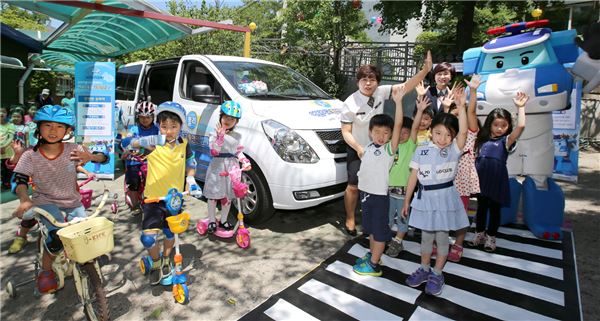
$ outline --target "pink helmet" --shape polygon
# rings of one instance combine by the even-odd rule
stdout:
[[[149,101],[140,101],[136,106],[136,114],[139,116],[153,116],[155,113],[156,109],[156,105]]]

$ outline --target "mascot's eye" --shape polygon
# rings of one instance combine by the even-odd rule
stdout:
[[[522,65],[527,65],[529,62],[529,58],[525,56],[526,57],[522,57],[521,60]]]
[[[496,66],[496,67],[500,69],[501,68],[503,67],[503,62],[504,61],[501,60],[497,61]]]

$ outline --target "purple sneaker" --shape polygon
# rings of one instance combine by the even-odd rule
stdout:
[[[444,280],[443,273],[439,275],[434,274],[433,272],[429,274],[429,275],[425,289],[426,293],[431,295],[438,296],[442,291],[444,284]]]
[[[428,278],[429,277],[431,273],[429,271],[425,271],[422,267],[419,267],[418,269],[409,276],[408,276],[406,280],[406,284],[411,287],[417,287],[421,284],[427,282]]]

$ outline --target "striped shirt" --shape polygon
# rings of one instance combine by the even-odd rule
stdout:
[[[46,157],[40,149],[34,151],[31,149],[24,152],[19,161],[14,171],[31,177],[34,187],[32,201],[34,205],[54,204],[61,208],[73,208],[81,206],[81,198],[77,183],[76,162],[70,160],[70,153],[75,150],[84,151],[80,145],[72,143],[62,143],[63,149],[59,156],[52,159]]]

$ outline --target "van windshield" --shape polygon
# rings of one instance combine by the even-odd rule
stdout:
[[[281,66],[251,62],[244,62],[218,61],[214,63],[217,67],[237,91],[241,94],[252,99],[265,100],[277,100],[286,99],[303,100],[326,99],[332,99],[330,96],[303,76],[290,68]]]

